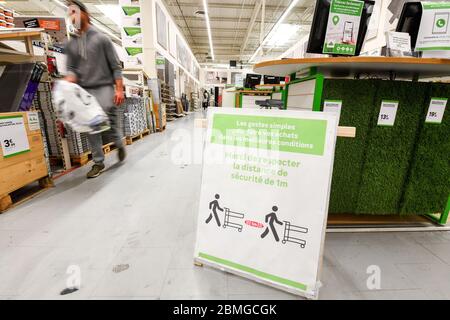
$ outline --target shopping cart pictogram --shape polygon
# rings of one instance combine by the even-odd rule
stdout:
[[[282,243],[285,244],[288,242],[299,244],[301,248],[305,248],[306,246],[306,241],[302,239],[295,237],[296,233],[298,234],[300,233],[304,234],[308,233],[308,229],[306,228],[294,225],[287,221],[283,221],[285,225],[284,233]],[[290,235],[293,234],[294,236]]]
[[[240,233],[241,231],[242,233],[243,225],[235,222],[230,222],[230,218],[244,219],[244,214],[232,211],[228,208],[224,208],[225,210],[225,216],[223,226],[223,228],[225,228],[229,227],[237,229]]]

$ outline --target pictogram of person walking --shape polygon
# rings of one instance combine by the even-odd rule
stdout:
[[[261,233],[261,238],[265,238],[269,233],[269,231],[271,230],[274,236],[276,241],[279,242],[280,239],[279,238],[277,232],[275,228],[274,223],[276,223],[280,225],[283,225],[283,222],[279,221],[277,217],[276,212],[278,211],[278,207],[276,206],[275,206],[272,208],[273,212],[272,212],[265,217],[265,222],[269,224],[269,225],[266,229],[262,235]],[[269,226],[270,226],[270,230],[269,230]]]
[[[211,212],[209,216],[205,222],[206,222],[207,225],[211,220],[213,217],[213,213],[215,218],[215,219],[219,227],[221,226],[220,220],[218,216],[217,209],[218,209],[223,212],[224,211],[220,206],[218,200],[220,199],[220,195],[216,193],[215,198],[216,200],[213,201],[209,203],[209,209],[213,211]]]

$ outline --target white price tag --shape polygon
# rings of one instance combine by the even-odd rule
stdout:
[[[336,113],[338,117],[338,125],[339,123],[341,113],[342,103],[342,101],[340,100],[326,100],[324,101],[324,105],[323,112],[325,112]]]
[[[26,129],[25,130],[24,120],[22,116],[0,116],[0,142],[2,150],[3,156],[5,158],[11,157],[17,155],[30,151],[28,139]]]
[[[381,126],[394,126],[396,117],[396,115],[398,108],[398,101],[382,101],[380,112],[378,120],[378,125]]]
[[[40,126],[38,114],[37,112],[27,112],[28,124],[28,126],[30,131],[40,130]]]
[[[430,104],[427,115],[426,119],[426,123],[433,123],[438,124],[442,123],[443,118],[445,111],[448,99],[444,98],[432,98]]]

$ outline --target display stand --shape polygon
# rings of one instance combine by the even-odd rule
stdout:
[[[149,89],[148,80],[150,79],[146,73],[142,69],[136,68],[127,68],[122,71],[123,76],[126,80],[124,84],[127,97],[139,97],[145,99],[145,108],[147,116],[147,120],[148,124],[147,128],[141,132],[126,136],[126,140],[127,146],[131,144],[135,141],[139,140],[147,136],[151,133],[156,131],[155,128],[154,106],[152,101],[151,90]],[[133,90],[137,90],[139,92],[133,92]]]
[[[238,90],[240,91],[236,91],[236,103],[235,107],[238,108],[260,108],[255,103],[256,100],[261,100],[270,99],[271,96],[273,92],[272,90]]]
[[[46,163],[43,140],[42,134],[40,128],[30,124],[27,112],[10,112],[8,113],[0,113],[0,119],[6,120],[11,119],[20,119],[23,125],[23,137],[20,132],[11,133],[11,135],[6,134],[6,138],[11,138],[8,144],[12,146],[19,145],[19,141],[24,138],[28,146],[25,151],[18,152],[14,154],[3,154],[1,147],[0,150],[0,213],[6,210],[13,205],[35,196],[35,195],[52,186],[53,182],[49,176],[48,168]],[[32,188],[27,187],[35,181],[39,185]],[[6,126],[1,130],[7,130],[11,127]],[[5,137],[5,132],[2,132],[2,136]],[[19,196],[16,195],[19,191]]]
[[[358,133],[355,139],[338,139],[335,158],[335,166],[329,212],[363,221],[367,215],[385,217],[390,215],[403,217],[418,216],[430,218],[439,225],[446,225],[450,209],[449,182],[445,180],[448,170],[449,139],[450,114],[448,105],[441,124],[427,124],[426,119],[431,97],[450,98],[450,86],[447,82],[437,83],[436,78],[450,76],[450,59],[431,59],[384,57],[332,58],[289,59],[265,62],[255,65],[254,73],[282,76],[290,75],[292,81],[286,85],[285,105],[288,110],[299,106],[304,110],[323,111],[325,101],[340,100],[342,105],[339,125],[357,127]],[[381,102],[385,100],[394,100],[399,102],[397,117],[392,127],[378,126]],[[334,219],[334,224],[351,225],[355,222],[344,219]],[[388,220],[381,225],[393,225]]]

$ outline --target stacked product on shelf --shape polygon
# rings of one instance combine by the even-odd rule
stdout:
[[[51,93],[51,82],[40,82],[37,93],[34,100],[34,108],[40,111],[43,119],[43,126],[45,133],[49,151],[49,155],[52,157],[61,158],[63,155],[63,150],[62,146],[60,128],[58,128],[58,118],[53,105]]]
[[[67,137],[69,152],[71,156],[79,156],[84,154],[90,151],[91,149],[87,139],[87,134],[85,133],[79,133],[74,131],[67,127],[65,127],[67,135],[66,134]]]
[[[33,78],[34,80],[37,72],[38,78],[43,74],[35,71],[37,67],[36,63],[2,63],[0,66],[0,89],[0,100],[2,103],[0,106],[0,112],[14,112],[19,111],[20,106],[23,104],[24,97],[27,97],[27,90],[30,90],[29,86],[33,83]]]
[[[149,128],[148,120],[147,115],[146,104],[145,98],[139,97],[133,97],[125,99],[124,108],[124,115],[123,119],[124,127],[124,135],[128,137],[134,136],[144,132]]]
[[[37,112],[39,120],[39,124],[41,132],[43,142],[44,152],[47,168],[48,171],[51,176],[51,172],[52,173],[50,162],[49,160],[50,154],[48,146],[48,143],[46,135],[44,118],[43,117],[42,112]]]
[[[174,96],[170,87],[166,83],[162,82],[161,83],[161,98],[162,102],[165,106],[167,118],[167,121],[171,121],[175,119],[177,114],[177,106],[174,100]]]
[[[0,6],[0,30],[4,28],[6,28],[6,22],[5,18],[4,11],[3,7]]]
[[[191,94],[190,107],[191,107],[190,111],[194,111],[200,108],[201,107],[200,105],[199,96],[198,92],[192,92]]]
[[[13,28],[15,27],[14,20],[14,11],[0,5],[0,29],[7,28]]]
[[[152,100],[150,96],[144,96],[144,103],[146,111],[146,117],[148,125],[148,128],[152,134],[156,132],[156,118],[153,112],[153,105]]]

